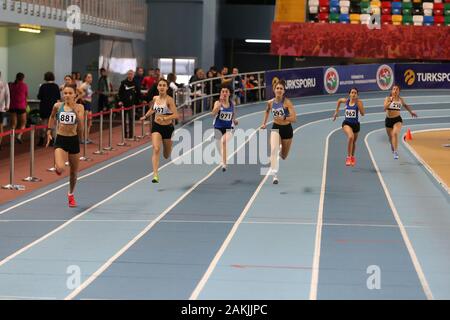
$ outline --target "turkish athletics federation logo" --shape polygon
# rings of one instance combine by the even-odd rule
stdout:
[[[393,86],[394,80],[394,73],[391,67],[387,65],[382,65],[378,68],[376,77],[378,86],[382,90],[389,90]]]
[[[337,92],[339,88],[339,74],[335,68],[328,68],[325,73],[324,80],[325,89],[329,94],[333,94]]]

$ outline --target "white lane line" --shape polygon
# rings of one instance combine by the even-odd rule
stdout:
[[[326,188],[326,180],[328,157],[328,149],[329,139],[333,134],[342,128],[337,129],[332,131],[328,136],[326,142],[323,173],[322,180],[322,186],[321,190],[319,207],[317,224],[316,231],[316,235],[315,250],[312,271],[312,276],[310,294],[310,300],[317,300],[317,294],[319,278],[320,258],[321,244],[321,240],[323,224],[323,210],[324,200]],[[421,117],[421,119],[434,118],[440,118],[446,116],[432,116],[428,117]],[[376,123],[381,121],[379,120],[375,120],[373,121],[361,122],[366,124],[369,123]],[[376,131],[384,130],[385,129],[380,129]]]
[[[20,202],[5,209],[0,212],[0,216],[10,211],[23,205],[33,201],[41,198],[60,189],[69,185],[69,181],[64,183],[31,198]],[[152,148],[152,146],[148,146],[136,152],[99,168],[94,171],[79,177],[78,181],[82,180],[88,177],[103,171],[104,170],[128,159],[136,156]],[[196,121],[205,117],[210,116],[210,114],[208,113],[191,120],[175,131],[175,134],[180,130],[186,126]],[[320,105],[332,103],[332,101],[326,102],[304,104],[302,105],[295,105],[295,108]],[[239,117],[238,116],[238,120],[242,119],[259,114],[263,113],[265,111],[258,111]],[[332,111],[335,109],[324,110],[301,113],[303,115]],[[441,104],[445,102],[430,102],[428,103],[419,103],[424,105]],[[367,106],[366,109],[373,108],[381,107],[383,105],[378,105],[374,106]],[[374,100],[379,100],[383,98],[373,98],[371,99],[365,99],[365,101]],[[247,107],[250,105],[242,105],[238,107]],[[254,105],[261,104],[265,102],[255,103]],[[430,97],[440,97],[438,96],[429,96]],[[420,98],[427,97],[427,96],[423,96]],[[441,96],[444,97],[449,97],[447,96]]]
[[[35,297],[17,296],[0,296],[0,300],[57,300],[57,298],[53,297]]]
[[[403,139],[402,140],[403,145],[409,150],[409,151],[418,161],[430,174],[445,191],[449,194],[450,194],[450,187],[443,180],[426,162],[415,150],[412,146]],[[447,126],[447,128],[435,128],[426,130],[416,130],[411,133],[414,133],[428,132],[439,131],[448,131],[450,130]]]
[[[269,176],[270,170],[261,182],[241,213],[238,219],[237,219],[227,237],[213,259],[208,268],[192,293],[189,300],[197,300],[199,295],[204,288],[204,287],[211,276],[221,258],[225,252],[233,238],[239,227],[243,222],[244,219],[257,197],[262,188],[266,182]],[[318,123],[324,120],[324,119],[311,122],[301,126],[294,130],[294,135],[302,129],[313,124]]]
[[[327,172],[328,164],[329,142],[330,138],[333,134],[342,128],[337,128],[329,133],[326,139],[324,159],[323,162],[322,183],[321,187],[318,213],[317,217],[316,232],[315,246],[313,259],[310,291],[309,300],[317,300],[317,295],[320,263],[321,245],[323,222],[323,215],[324,203],[326,188]]]
[[[433,295],[429,285],[417,256],[410,240],[407,232],[402,222],[383,177],[377,163],[375,159],[372,151],[368,142],[368,138],[375,132],[385,130],[383,129],[379,129],[370,132],[366,135],[365,142],[367,148],[374,167],[376,171],[393,214],[396,221],[412,261],[417,274],[422,286],[424,292],[428,300],[433,300]]]
[[[191,193],[201,184],[212,176],[221,166],[219,165],[214,168],[209,174],[199,181],[180,197],[171,205],[165,210],[162,213],[134,238],[129,242],[105,263],[87,279],[76,289],[63,300],[72,300],[96,279],[105,271],[123,254],[149,231],[161,220],[175,207],[182,201]],[[246,146],[249,141],[254,137],[259,130],[259,129],[250,135],[238,149],[228,156],[228,159],[230,159],[242,149]]]
[[[283,221],[244,221],[240,224],[258,225],[256,224],[277,225],[301,225],[316,226],[317,222]],[[164,220],[159,223],[176,224],[176,223],[185,224],[199,224],[203,223],[208,224],[234,224],[236,221],[227,221],[197,220]],[[393,225],[354,223],[323,223],[323,226],[333,226],[356,227],[392,228],[398,228],[398,225]],[[150,223],[154,221],[153,219],[149,220],[108,220],[77,220],[72,223],[119,223],[123,224],[136,223]],[[20,220],[16,221],[12,220],[4,221],[5,222],[13,222],[36,223],[61,222],[65,222],[68,220]],[[440,227],[442,225],[405,225],[405,228],[431,228],[435,229]],[[441,228],[447,228],[446,226]]]
[[[209,279],[217,264],[232,240],[239,226],[242,222],[252,205],[263,186],[266,182],[270,174],[266,174],[266,175],[259,185],[244,209],[238,219],[234,224],[230,232],[212,261],[207,270],[203,276],[190,296],[189,300],[197,300],[200,293],[203,289],[206,283]]]

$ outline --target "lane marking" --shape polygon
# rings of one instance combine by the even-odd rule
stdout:
[[[316,227],[316,233],[315,246],[313,260],[311,282],[309,300],[317,300],[318,283],[319,275],[320,261],[323,220],[324,204],[326,189],[326,185],[328,164],[329,142],[331,136],[338,131],[342,130],[342,128],[337,128],[329,133],[326,139],[324,159],[323,164],[322,181],[320,195],[319,206]]]
[[[370,132],[366,136],[364,140],[374,167],[375,169],[387,199],[392,212],[397,223],[403,239],[408,251],[421,284],[424,292],[428,300],[433,300],[433,295],[430,288],[417,256],[404,226],[399,215],[383,177],[379,168],[369,144],[367,139],[374,133],[385,129],[379,129]]]
[[[181,202],[201,184],[212,176],[222,166],[218,165],[207,175],[199,181],[180,197],[165,210],[153,221],[136,236],[123,247],[87,279],[76,289],[69,294],[64,300],[72,300],[101,275],[105,271],[121,256],[132,246],[148,232],[161,220],[175,207]],[[254,137],[259,130],[259,128],[249,136],[245,141],[238,149],[228,156],[228,159],[230,159],[242,149],[246,146],[249,141]]]
[[[268,171],[264,178],[259,185],[241,213],[239,217],[234,224],[231,230],[222,244],[209,266],[207,270],[204,274],[189,298],[189,300],[197,300],[201,292],[204,288],[207,282],[211,276],[221,258],[230,244],[240,225],[243,221],[248,212],[256,199],[263,186],[264,186],[268,179],[270,171],[269,173]],[[322,121],[324,120],[318,120],[298,127],[294,131],[294,135],[304,128],[318,122]]]

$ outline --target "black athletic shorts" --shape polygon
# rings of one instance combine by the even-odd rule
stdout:
[[[293,128],[291,124],[285,125],[281,125],[274,123],[272,129],[273,130],[278,130],[282,140],[289,140],[293,138]]]
[[[403,123],[402,117],[400,116],[392,118],[386,118],[385,123],[386,128],[393,128],[395,124],[399,122]]]
[[[234,129],[232,128],[215,128],[216,131],[220,132],[222,136],[225,135],[225,134],[227,131],[231,131]]]
[[[163,140],[172,139],[172,136],[175,129],[173,125],[161,125],[155,122],[153,122],[152,129],[152,133],[160,133],[161,135]]]
[[[67,152],[71,155],[78,154],[80,153],[80,146],[79,139],[78,135],[74,136],[65,136],[57,135],[56,140],[55,138],[54,148],[57,149],[61,149]]]
[[[353,123],[348,121],[344,121],[342,125],[342,127],[347,126],[351,127],[353,131],[353,133],[359,133],[360,131],[360,125],[359,121],[358,123]]]
[[[84,101],[83,106],[84,106],[84,110],[90,112],[92,111],[92,103],[87,101]]]
[[[0,112],[0,125],[3,124],[4,114],[4,112]]]

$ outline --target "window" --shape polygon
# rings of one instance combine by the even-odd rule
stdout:
[[[161,70],[161,72],[166,79],[169,73],[175,73],[177,77],[177,83],[182,84],[188,84],[191,77],[194,73],[196,61],[196,59],[192,58],[159,58],[158,61],[158,66]]]

